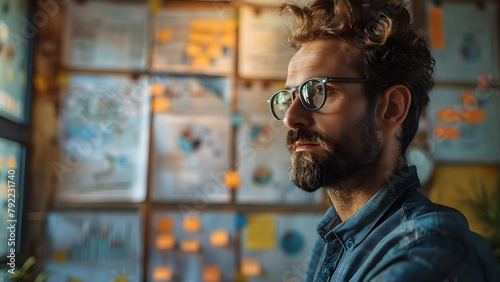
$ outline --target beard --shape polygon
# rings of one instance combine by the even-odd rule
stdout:
[[[291,154],[292,163],[289,169],[289,176],[291,181],[298,187],[307,192],[313,192],[322,187],[331,186],[354,178],[363,169],[375,163],[379,160],[381,152],[381,143],[377,136],[374,120],[370,118],[366,110],[349,132],[339,138],[335,141],[330,141],[319,133],[302,129],[290,130],[287,135],[287,147]],[[296,152],[293,144],[299,140],[318,144],[322,151],[321,153],[305,151]]]

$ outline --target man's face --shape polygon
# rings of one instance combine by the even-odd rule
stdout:
[[[323,107],[316,111],[310,111],[304,108],[297,97],[287,112],[284,119],[285,125],[291,129],[288,133],[287,140],[287,145],[291,154],[292,164],[289,170],[290,179],[297,186],[308,192],[314,191],[321,187],[331,186],[356,177],[359,171],[375,163],[380,158],[381,144],[378,138],[373,113],[367,111],[367,102],[364,96],[362,83],[344,82],[332,82],[327,84],[327,98]],[[290,61],[286,86],[291,87],[297,86],[307,79],[315,77],[332,77],[359,78],[363,76],[358,67],[360,56],[354,46],[349,43],[336,38],[315,41],[304,44]]]

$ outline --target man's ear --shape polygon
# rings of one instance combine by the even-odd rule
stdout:
[[[392,129],[402,124],[406,117],[411,103],[411,94],[409,90],[405,85],[401,84],[397,84],[392,86],[385,91],[383,95],[379,98],[379,102],[377,106],[377,116],[378,124],[380,129]]]

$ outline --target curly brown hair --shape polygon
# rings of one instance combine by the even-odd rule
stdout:
[[[296,18],[289,35],[289,43],[297,49],[304,43],[324,38],[334,37],[351,38],[362,53],[361,69],[366,77],[370,81],[365,88],[365,92],[368,102],[368,110],[373,111],[379,95],[392,85],[403,84],[411,91],[411,104],[399,136],[402,155],[414,137],[418,128],[420,114],[425,108],[429,102],[428,93],[434,85],[432,76],[434,69],[435,62],[430,53],[428,45],[425,39],[418,35],[416,29],[410,24],[410,15],[401,1],[379,0],[316,0],[304,7],[300,7],[293,4],[285,4],[281,5],[281,11],[290,11]]]

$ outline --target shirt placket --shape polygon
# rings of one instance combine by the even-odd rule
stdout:
[[[342,254],[343,249],[338,239],[336,239],[326,243],[325,248],[326,253],[321,263],[321,267],[317,270],[316,277],[313,282],[328,282],[332,276],[338,264]]]

